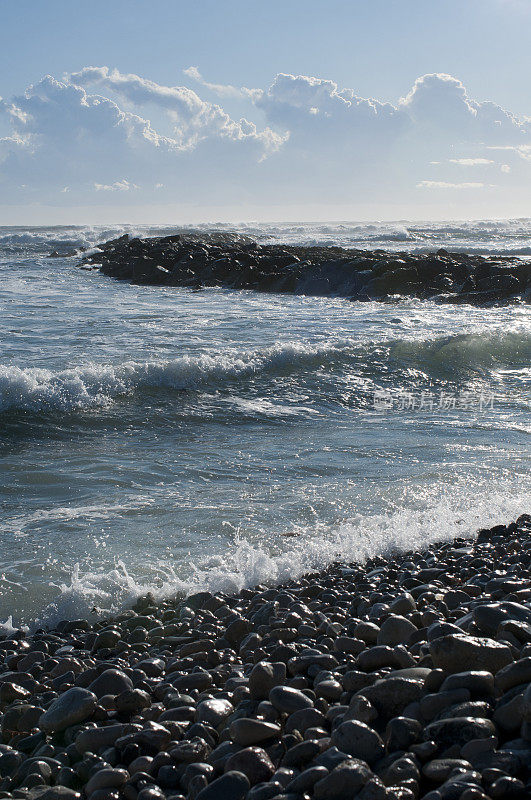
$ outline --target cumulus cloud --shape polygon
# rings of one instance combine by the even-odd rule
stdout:
[[[496,170],[500,185],[529,194],[531,154],[531,121],[514,115],[494,103],[473,99],[458,78],[438,73],[424,75],[394,104],[363,97],[354,89],[320,77],[279,73],[264,90],[207,82],[196,66],[183,72],[197,87],[161,85],[146,77],[101,66],[89,66],[60,80],[47,75],[18,96],[0,99],[0,200],[18,197],[58,202],[68,186],[68,200],[95,198],[93,202],[148,202],[155,194],[159,202],[219,203],[332,202],[337,203],[394,201],[426,195],[426,190],[483,190],[491,184],[455,181],[457,167]],[[246,115],[236,120],[223,106],[223,99],[243,105]],[[220,98],[219,104],[200,97],[201,88]]]
[[[221,84],[208,82],[203,76],[196,66],[191,66],[183,70],[183,74],[195,82],[196,82],[214,94],[222,98],[238,98],[236,99],[249,98],[255,100],[259,99],[263,93],[261,89],[253,89],[243,86],[239,88],[229,84]]]
[[[283,137],[268,128],[259,132],[256,126],[244,119],[235,122],[220,106],[203,100],[192,90],[183,86],[168,87],[134,74],[124,74],[115,69],[111,70],[107,67],[88,67],[70,75],[70,81],[76,86],[104,88],[111,91],[121,98],[137,106],[157,106],[169,113],[174,123],[173,134],[182,148],[193,149],[200,140],[213,136],[237,140],[251,139],[262,145],[265,151],[276,150],[282,143]]]

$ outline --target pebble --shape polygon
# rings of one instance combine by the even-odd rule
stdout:
[[[336,565],[277,587],[244,588],[238,595],[199,593],[190,598],[141,598],[132,608],[106,621],[60,623],[55,630],[0,637],[0,800],[79,800],[81,793],[89,800],[345,800],[491,800],[525,796],[531,780],[531,627],[527,611],[531,597],[531,517],[522,516],[516,524],[481,532],[477,539],[428,545],[424,551],[374,558],[368,564]]]
[[[97,696],[90,691],[79,687],[72,687],[55,699],[39,719],[39,728],[46,733],[57,733],[71,726],[84,721],[92,716],[97,704]]]
[[[341,751],[368,763],[372,764],[384,755],[384,745],[382,739],[375,731],[365,724],[354,720],[350,720],[343,723],[332,733],[331,742],[334,745]]]
[[[251,718],[241,718],[231,723],[229,730],[231,738],[238,744],[244,746],[253,745],[280,735],[281,731],[280,727],[275,724]]]

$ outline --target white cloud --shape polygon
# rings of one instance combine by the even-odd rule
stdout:
[[[211,137],[223,137],[235,140],[253,139],[267,151],[275,150],[282,144],[283,138],[269,129],[258,131],[255,126],[243,119],[238,122],[232,119],[220,106],[203,101],[193,90],[183,86],[170,87],[158,84],[135,74],[124,74],[115,69],[111,70],[107,67],[89,67],[70,75],[70,81],[77,86],[105,88],[136,106],[157,106],[169,113],[174,123],[174,136],[183,149],[192,149],[203,139]]]
[[[452,163],[463,166],[482,166],[491,165],[495,163],[493,160],[484,158],[456,158],[448,160]]]
[[[79,202],[79,198],[100,204],[115,202],[149,204],[156,194],[158,203],[225,204],[322,203],[399,203],[420,197],[417,189],[434,190],[486,189],[489,184],[455,181],[456,167],[477,168],[494,166],[505,174],[499,190],[512,197],[516,189],[524,199],[530,197],[531,121],[514,115],[493,103],[473,100],[460,80],[445,74],[423,75],[395,105],[360,96],[354,89],[340,87],[335,81],[318,77],[280,73],[264,91],[207,82],[196,67],[185,70],[186,76],[216,95],[248,104],[247,115],[236,121],[221,104],[209,102],[186,86],[164,86],[142,76],[92,65],[59,81],[47,75],[19,96],[0,100],[0,201]],[[496,151],[503,152],[503,165],[494,160]]]
[[[455,183],[443,181],[424,180],[417,183],[417,188],[440,189],[456,189],[460,190],[465,189],[480,189],[485,187],[485,184],[480,182],[471,182]]]
[[[135,184],[130,182],[126,179],[116,181],[111,184],[94,183],[94,189],[97,191],[128,191],[140,188]]]
[[[228,84],[220,84],[208,82],[203,76],[196,66],[191,66],[183,70],[183,73],[190,79],[196,82],[213,93],[222,98],[236,98],[240,99],[245,98],[257,99],[264,93],[259,89],[252,89],[245,87],[238,87]]]

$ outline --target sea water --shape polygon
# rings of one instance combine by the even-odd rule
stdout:
[[[348,562],[395,548],[409,548],[437,539],[470,534],[482,526],[509,521],[531,508],[529,469],[531,314],[523,304],[483,309],[407,299],[384,303],[223,290],[132,286],[80,268],[78,257],[47,258],[51,250],[90,248],[116,235],[169,235],[178,227],[0,228],[0,623],[36,625],[115,611],[150,590],[157,597],[207,588],[228,591],[260,583],[274,583],[337,560]],[[199,230],[235,229],[266,243],[326,244],[423,252],[440,247],[471,252],[531,255],[531,220],[465,223],[354,223],[199,226]]]

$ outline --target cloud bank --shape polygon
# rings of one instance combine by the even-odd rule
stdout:
[[[437,73],[421,76],[394,104],[359,96],[354,89],[341,87],[331,79],[279,73],[266,89],[241,87],[207,81],[196,66],[183,71],[188,85],[163,86],[147,78],[103,66],[90,66],[60,79],[46,75],[20,95],[0,100],[0,203],[109,203],[119,195],[125,202],[148,204],[156,193],[157,201],[200,204],[249,203],[339,203],[423,201],[431,193],[465,197],[495,192],[529,199],[531,168],[531,123],[494,103],[473,99],[456,77]],[[235,119],[225,105],[245,110],[245,115]]]

